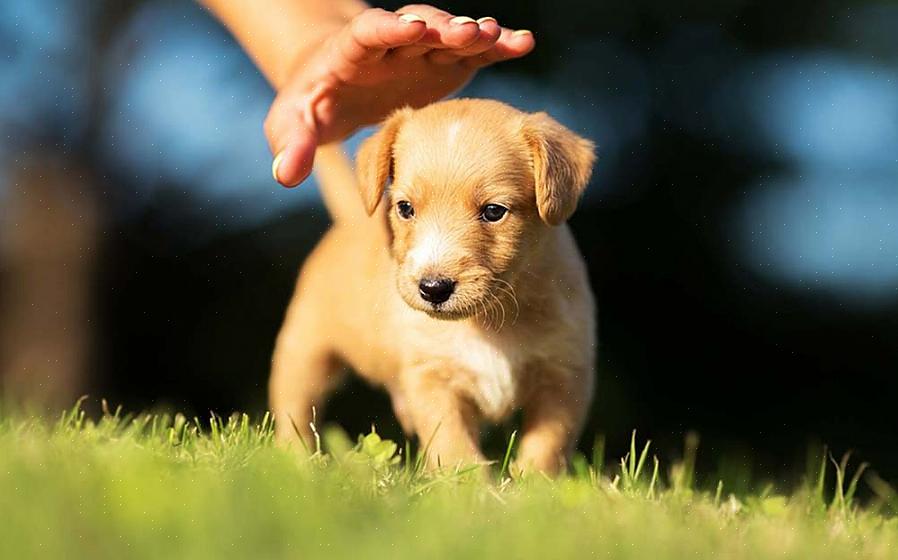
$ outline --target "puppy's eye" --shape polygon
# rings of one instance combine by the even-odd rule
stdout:
[[[399,201],[397,204],[397,213],[401,218],[406,220],[411,219],[414,215],[414,209],[409,201]]]
[[[505,216],[508,211],[506,207],[496,204],[486,204],[481,210],[481,219],[487,222],[498,222]]]

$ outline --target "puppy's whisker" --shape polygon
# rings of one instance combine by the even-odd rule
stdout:
[[[500,290],[509,297],[514,306],[514,313],[512,319],[512,325],[516,324],[517,321],[520,315],[520,307],[518,303],[517,299],[514,294],[505,290]]]
[[[485,329],[490,330],[491,320],[491,316],[488,309],[486,305],[482,300],[478,300],[477,305],[483,308],[483,314],[479,316],[481,319],[482,325]]]
[[[486,301],[489,302],[491,310],[497,313],[497,318],[498,325],[496,329],[496,333],[503,328],[506,321],[506,312],[503,304],[500,298],[495,295],[492,290],[488,290],[485,295]],[[496,304],[498,304],[498,311],[496,308]],[[500,320],[499,313],[501,313],[501,318]]]
[[[487,292],[484,296],[483,300],[485,304],[489,306],[490,314],[491,322],[490,320],[489,330],[496,330],[495,326],[498,321],[498,318],[495,307],[489,292]]]
[[[501,322],[499,327],[497,331],[502,329],[504,327],[506,320],[506,311],[504,305],[499,297],[491,292],[490,295],[498,304],[501,311]]]
[[[504,290],[499,290],[502,294],[508,297],[514,305],[514,311],[511,316],[511,325],[515,325],[518,321],[518,317],[520,317],[521,313],[521,309],[518,305],[517,299],[515,299],[514,295]]]
[[[501,294],[506,295],[510,299],[519,312],[518,300],[517,302],[516,294],[511,290],[502,286],[496,286],[496,288]]]
[[[515,307],[515,311],[512,326],[516,323],[520,314],[520,307],[514,287],[512,284],[500,278],[495,278],[496,282],[499,283],[496,287],[502,292],[508,295]]]
[[[491,293],[487,293],[489,298],[487,301],[489,302],[491,311],[495,319],[495,321],[492,326],[494,331],[498,332],[501,328],[501,324],[499,315],[494,302],[494,297]]]
[[[509,282],[503,279],[499,278],[495,278],[495,281],[507,290],[514,296],[516,296],[516,291],[513,285]]]

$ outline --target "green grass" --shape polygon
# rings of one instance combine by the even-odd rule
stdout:
[[[177,416],[107,414],[93,422],[77,407],[54,425],[20,418],[0,417],[0,558],[116,557],[121,558],[435,558],[728,558],[898,558],[898,521],[888,513],[895,494],[881,479],[866,477],[878,498],[859,508],[854,495],[862,475],[824,455],[814,476],[789,496],[764,492],[738,498],[727,493],[726,480],[704,491],[693,487],[695,442],[688,442],[684,461],[666,468],[636,436],[626,457],[605,467],[601,441],[590,461],[578,456],[571,476],[554,481],[538,475],[515,477],[510,453],[490,469],[470,468],[428,474],[409,449],[369,434],[354,442],[335,429],[321,435],[323,449],[301,456],[273,445],[270,420],[251,421],[244,415],[200,421]]]

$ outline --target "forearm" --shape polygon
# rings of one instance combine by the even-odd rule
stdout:
[[[248,53],[272,85],[277,89],[281,87],[300,53],[314,46],[341,28],[354,16],[369,6],[361,0],[199,0],[210,12],[224,24]]]

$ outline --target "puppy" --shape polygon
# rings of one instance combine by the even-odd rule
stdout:
[[[594,157],[592,143],[571,132],[544,113],[526,114],[496,101],[461,99],[395,111],[358,151],[356,183],[345,157],[334,145],[319,149],[316,173],[334,223],[304,265],[277,341],[270,381],[270,404],[281,440],[308,438],[312,407],[320,409],[344,366],[349,366],[368,381],[386,388],[403,429],[428,445],[430,466],[483,461],[478,440],[481,421],[500,422],[522,408],[524,420],[517,461],[521,467],[555,473],[563,469],[581,430],[593,393],[593,373],[596,349],[594,304],[584,263],[566,223],[590,177]]]

